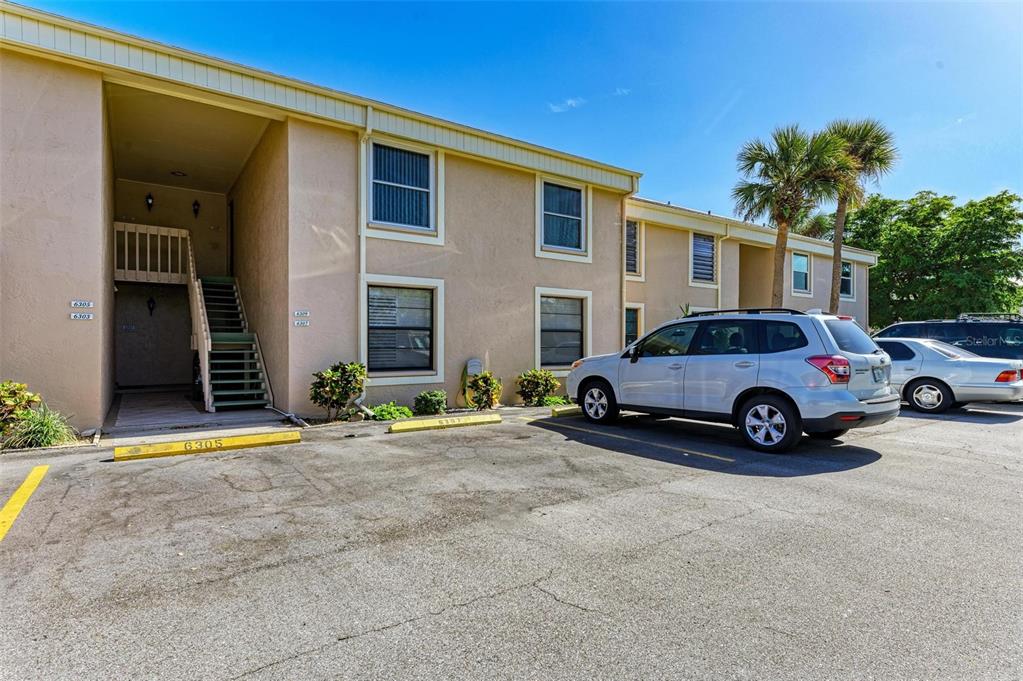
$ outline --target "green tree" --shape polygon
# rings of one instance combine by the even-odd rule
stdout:
[[[860,208],[849,213],[848,226],[848,244],[879,252],[879,261],[870,276],[870,318],[872,325],[883,326],[895,321],[954,317],[962,312],[1015,312],[1023,301],[1023,250],[1019,247],[1023,233],[1023,200],[1008,191],[956,207],[953,197],[922,191],[909,200],[888,199],[875,195],[868,198]]]
[[[737,213],[745,220],[769,219],[777,228],[773,260],[772,307],[783,306],[785,256],[790,227],[802,216],[823,202],[837,199],[840,187],[849,183],[855,167],[843,140],[827,132],[806,133],[794,125],[775,129],[769,143],[756,139],[746,143],[737,155],[738,169],[743,178],[735,186],[732,193]]]
[[[803,216],[793,225],[792,230],[794,233],[812,238],[828,240],[832,239],[834,231],[834,216],[821,212],[808,213]]]
[[[879,122],[873,119],[856,120],[837,120],[828,125],[827,131],[845,142],[846,152],[852,159],[855,165],[855,175],[841,185],[838,193],[833,232],[833,254],[829,309],[836,313],[839,307],[842,250],[847,211],[860,203],[865,193],[865,183],[869,181],[876,183],[895,166],[898,156],[893,135]]]

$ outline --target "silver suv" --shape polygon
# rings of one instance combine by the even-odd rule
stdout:
[[[618,353],[584,358],[575,362],[566,382],[569,397],[581,405],[585,418],[598,423],[613,421],[621,410],[733,424],[750,447],[765,452],[784,452],[796,444],[804,431],[813,439],[835,439],[852,429],[887,422],[899,414],[900,397],[890,386],[891,360],[850,317],[774,308],[701,312],[663,324]]]

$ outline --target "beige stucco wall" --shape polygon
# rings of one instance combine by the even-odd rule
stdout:
[[[224,276],[227,272],[227,197],[223,194],[138,182],[118,177],[114,185],[114,210],[117,221],[186,229],[190,231],[199,276]],[[152,210],[146,210],[145,198],[150,192],[155,200]],[[197,200],[201,203],[198,218],[193,214],[192,203]]]
[[[319,410],[309,402],[308,393],[313,373],[339,361],[358,362],[359,321],[358,306],[358,140],[356,134],[292,119],[289,123],[289,312],[290,386],[290,409],[300,414],[320,414]],[[309,327],[294,327],[294,310],[309,310]]]
[[[102,425],[112,392],[112,306],[110,162],[101,78],[97,73],[6,51],[0,51],[0,288],[0,378],[27,382],[51,407],[71,416],[73,425],[84,429]],[[71,299],[93,300],[94,320],[71,321]]]
[[[738,307],[769,307],[771,303],[771,297],[773,249],[759,247],[747,244],[741,244],[739,250],[739,267],[740,271],[739,284]]]
[[[287,411],[289,399],[288,381],[289,333],[288,304],[288,131],[285,123],[273,122],[269,126],[247,162],[229,195],[234,202],[235,273],[250,329],[258,334],[264,362],[274,393],[275,406]]]
[[[621,196],[596,189],[592,191],[593,263],[585,263],[539,258],[535,255],[536,221],[536,175],[448,154],[445,173],[446,239],[444,247],[376,239],[368,239],[367,269],[370,274],[436,278],[445,279],[445,384],[374,387],[369,394],[372,402],[395,399],[408,403],[420,390],[445,388],[451,399],[458,393],[461,373],[468,359],[477,357],[504,382],[504,402],[516,402],[514,376],[535,365],[535,286],[592,291],[592,353],[615,352],[621,345]]]
[[[644,282],[627,280],[626,291],[627,302],[644,304],[644,330],[649,330],[666,321],[676,318],[681,314],[680,306],[686,304],[700,308],[717,308],[717,288],[689,286],[690,254],[690,232],[661,226],[647,222],[645,226],[645,245]],[[718,274],[728,273],[726,281],[731,281],[735,275],[723,262]]]

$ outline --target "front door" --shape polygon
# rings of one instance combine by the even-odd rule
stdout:
[[[655,332],[643,340],[636,348],[634,358],[627,356],[620,360],[619,377],[619,400],[622,404],[647,407],[652,410],[679,411],[683,408],[683,381],[688,349],[698,327],[697,321],[672,325]]]
[[[736,397],[743,391],[757,384],[760,357],[756,329],[756,322],[752,320],[712,320],[705,322],[688,358],[684,384],[684,410],[701,414],[730,415]]]

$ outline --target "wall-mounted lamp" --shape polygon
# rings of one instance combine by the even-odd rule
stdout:
[[[192,210],[195,217],[196,218],[198,217],[200,210],[200,202],[197,200],[195,200],[192,205]]]
[[[147,211],[151,211],[153,207],[154,203],[154,198],[151,193],[147,193],[145,200]]]
[[[154,298],[150,296],[146,303],[151,317],[152,316],[156,306],[156,302]]]

